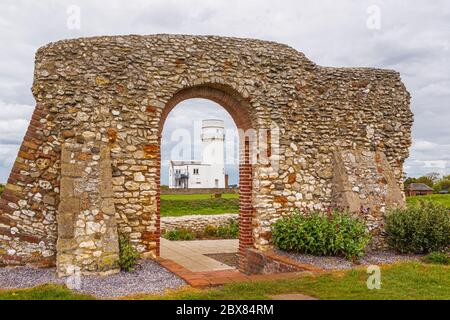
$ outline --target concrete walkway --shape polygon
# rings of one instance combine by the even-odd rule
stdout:
[[[170,241],[161,237],[160,254],[161,258],[173,261],[193,272],[200,272],[226,270],[233,270],[234,268],[208,257],[204,254],[232,253],[237,253],[239,246],[239,240],[206,240],[184,241]]]

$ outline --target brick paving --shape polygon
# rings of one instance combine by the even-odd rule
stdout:
[[[322,270],[310,265],[297,262],[271,251],[264,252],[264,256],[270,260],[289,265],[294,266],[296,270],[302,270],[297,272],[290,272],[270,274],[247,275],[234,268],[220,262],[204,255],[206,254],[237,253],[240,249],[238,240],[210,240],[188,241],[171,241],[161,238],[161,255],[158,261],[161,265],[184,280],[190,285],[194,287],[204,287],[217,286],[233,282],[258,281],[285,279],[295,279],[302,275],[314,273],[320,273]]]
[[[221,285],[234,282],[250,282],[285,279],[295,279],[305,274],[306,272],[285,273],[262,275],[246,275],[235,269],[215,271],[195,272],[191,271],[177,263],[173,261],[160,258],[158,261],[161,265],[181,278],[193,287],[202,288]]]

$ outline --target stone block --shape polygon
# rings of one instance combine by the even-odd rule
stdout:
[[[43,200],[44,203],[50,205],[55,205],[56,201],[55,197],[53,196],[48,195],[44,195]]]
[[[113,198],[103,198],[101,201],[101,210],[104,214],[112,216],[116,215],[115,214],[115,207]]]
[[[62,163],[61,166],[61,173],[62,177],[72,177],[77,178],[75,177],[80,177],[83,175],[85,168],[85,166],[80,164],[72,164]]]
[[[74,195],[74,179],[69,177],[61,177],[60,184],[60,197],[73,197]]]
[[[78,244],[75,239],[67,239],[59,238],[57,241],[57,245],[56,247],[57,251],[59,254],[59,256],[63,256],[65,253],[69,252],[78,248]]]
[[[59,213],[67,213],[78,214],[80,211],[80,199],[76,197],[69,197],[65,196],[67,197],[61,197],[61,200],[58,209]]]
[[[74,238],[75,222],[74,223],[75,215],[76,214],[69,212],[60,213],[57,214],[58,232],[58,238],[61,239],[70,239]]]

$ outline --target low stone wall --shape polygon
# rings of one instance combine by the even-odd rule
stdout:
[[[165,217],[161,218],[161,232],[162,234],[166,232],[175,230],[185,228],[189,229],[194,232],[200,232],[204,231],[205,227],[209,225],[216,226],[216,227],[230,224],[232,220],[238,222],[239,214],[223,214],[221,215],[195,215],[176,217]]]
[[[248,248],[245,253],[244,261],[242,270],[248,275],[269,274],[285,273],[296,272],[302,272],[306,271],[313,272],[318,272],[322,270],[317,269],[312,266],[298,263],[286,257],[281,256],[277,254],[272,251],[268,251],[264,252],[253,248]]]
[[[240,189],[236,188],[200,188],[198,189],[161,189],[161,194],[164,195],[188,194],[213,194],[217,193],[226,194],[238,194]]]

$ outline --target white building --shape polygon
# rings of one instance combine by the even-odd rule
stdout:
[[[228,183],[228,178],[225,172],[224,159],[224,147],[225,135],[224,122],[221,120],[216,120],[203,120],[202,125],[202,132],[201,136],[202,144],[202,161],[191,160],[187,161],[181,161],[171,160],[169,166],[169,188],[175,189],[176,188],[190,189],[201,188],[226,188]]]

